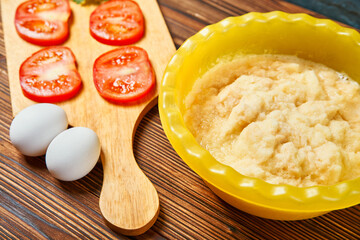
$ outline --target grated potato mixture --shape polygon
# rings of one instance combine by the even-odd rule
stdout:
[[[239,57],[230,62],[218,64],[197,81],[185,101],[186,107],[185,122],[200,144],[205,148],[220,162],[232,167],[243,175],[259,178],[273,184],[287,184],[302,187],[316,185],[330,185],[341,181],[360,177],[360,86],[346,75],[319,64],[293,56],[279,55],[249,55]]]

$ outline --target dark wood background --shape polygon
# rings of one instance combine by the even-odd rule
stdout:
[[[156,106],[143,119],[137,131],[134,146],[135,156],[141,168],[154,184],[159,194],[161,209],[158,220],[148,232],[132,239],[337,239],[360,239],[360,205],[343,210],[334,211],[323,216],[312,219],[299,221],[276,221],[259,218],[245,213],[226,204],[209,190],[198,176],[186,166],[174,151],[164,134]],[[100,162],[89,175],[77,181],[71,182],[62,182],[52,178],[46,169],[43,157],[27,158],[21,155],[12,145],[9,140],[9,128],[12,118],[2,26],[0,26],[0,228],[0,239],[131,239],[110,230],[103,221],[98,204],[102,181],[102,170]],[[240,15],[250,11],[258,11],[263,12],[275,10],[290,12],[305,12],[319,17],[323,16],[287,2],[277,0],[157,0],[160,6],[177,48],[189,37],[205,26],[216,22],[228,16]],[[359,11],[354,12],[354,8],[338,7],[335,3],[338,19],[346,15],[352,21],[343,21],[355,27],[360,18]],[[324,4],[334,2],[341,2],[336,0],[320,0]],[[302,1],[302,3],[313,3],[318,1]],[[358,4],[358,0],[351,1]]]

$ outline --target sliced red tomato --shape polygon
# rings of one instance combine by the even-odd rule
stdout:
[[[93,69],[93,75],[95,86],[102,97],[114,103],[123,103],[138,100],[150,92],[155,87],[155,77],[153,69],[149,60],[147,52],[143,48],[132,46],[124,46],[117,49],[107,52],[96,59]]]
[[[39,102],[50,102],[48,103],[64,101],[76,95],[81,88],[82,82],[76,67],[76,63],[75,58],[72,52],[69,48],[61,46],[55,46],[53,47],[48,47],[36,52],[22,63],[19,73],[21,87],[25,96],[32,100]]]
[[[90,17],[90,33],[96,40],[102,43],[112,45],[125,45],[134,43],[141,39],[144,34],[144,18],[141,10],[137,3],[131,0],[110,0],[98,6],[92,13]]]
[[[16,11],[15,18],[15,27],[20,37],[29,42],[38,45],[44,46],[57,45],[65,42],[69,35],[68,22],[71,12],[70,6],[68,0],[29,0],[19,5]]]

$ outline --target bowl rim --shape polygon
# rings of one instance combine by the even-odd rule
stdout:
[[[344,38],[351,38],[360,48],[360,35],[356,30],[344,27],[328,19],[319,19],[303,13],[292,14],[279,11],[264,13],[252,12],[239,16],[226,18],[220,22],[207,26],[185,41],[176,52],[165,69],[159,92],[159,109],[160,117],[164,131],[174,149],[186,164],[203,179],[214,187],[237,199],[259,206],[284,211],[302,212],[329,211],[349,207],[360,203],[360,177],[328,186],[321,186],[299,187],[283,184],[271,184],[260,179],[244,176],[230,167],[216,161],[209,152],[200,146],[185,125],[182,116],[180,109],[176,103],[176,78],[174,74],[196,46],[211,37],[216,33],[221,33],[235,26],[244,26],[252,21],[265,22],[277,19],[286,22],[294,22],[311,25],[320,28],[327,28]],[[233,178],[223,178],[224,174]],[[201,161],[202,157],[207,161]],[[245,198],[242,193],[246,193]]]

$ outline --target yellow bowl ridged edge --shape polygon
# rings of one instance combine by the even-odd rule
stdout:
[[[302,24],[308,24],[318,28],[328,28],[345,38],[351,38],[360,48],[360,36],[358,32],[352,29],[343,27],[332,21],[327,19],[318,19],[302,13],[298,14],[290,14],[278,11],[263,13],[252,12],[241,16],[227,18],[215,24],[207,26],[184,42],[172,58],[165,70],[159,93],[159,111],[161,120],[165,133],[175,150],[187,165],[203,179],[209,184],[227,194],[242,201],[262,207],[282,211],[287,211],[297,213],[325,212],[352,206],[360,203],[360,178],[342,182],[329,186],[317,186],[301,188],[287,185],[278,185],[270,184],[262,180],[241,175],[230,167],[216,161],[210,154],[198,144],[190,131],[186,128],[179,108],[176,103],[175,79],[174,75],[186,58],[190,56],[192,49],[202,42],[212,37],[214,32],[224,32],[236,25],[245,25],[249,22],[254,21],[266,22],[276,18],[286,22],[302,22]]]

